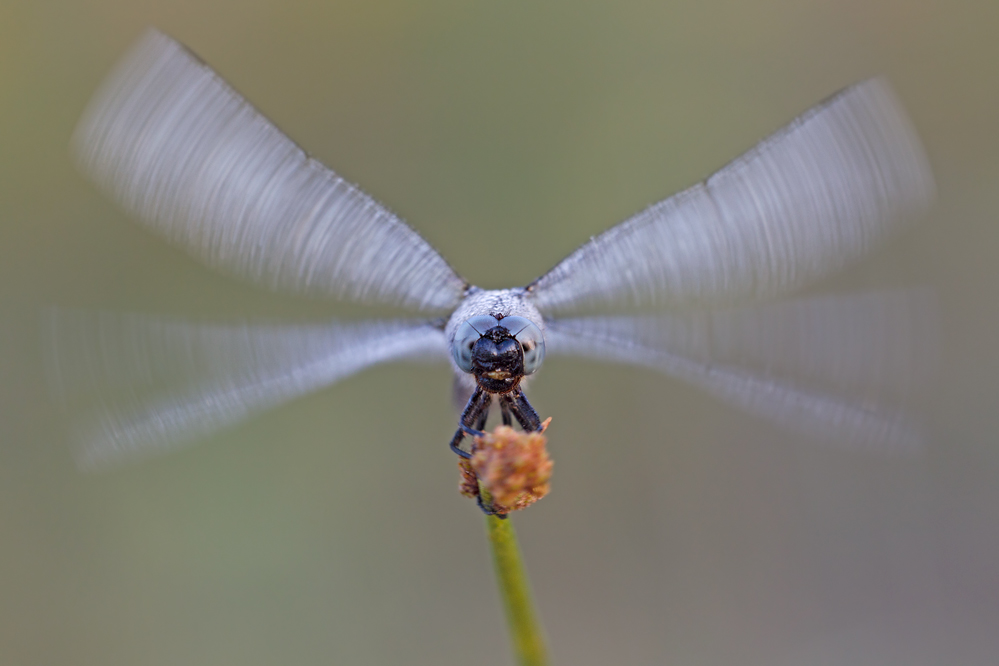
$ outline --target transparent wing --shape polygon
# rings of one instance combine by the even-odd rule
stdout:
[[[742,308],[665,317],[583,317],[548,321],[546,335],[547,353],[578,355],[653,368],[692,383],[750,413],[768,418],[796,431],[844,445],[892,450],[919,447],[923,437],[903,408],[920,386],[926,387],[936,362],[937,332],[934,299],[928,292],[897,291],[783,301],[754,308]]]
[[[598,304],[728,304],[748,298],[768,297],[792,289],[836,270],[868,251],[904,219],[924,210],[934,197],[934,183],[923,149],[902,108],[886,82],[874,78],[847,89],[808,112],[706,180],[655,205],[587,242],[532,285],[536,304],[545,314]]]
[[[456,305],[466,285],[441,256],[411,228],[384,207],[310,157],[195,56],[167,36],[151,30],[122,61],[91,102],[75,134],[74,145],[83,170],[143,223],[218,270],[276,289],[403,305],[423,309],[450,309]]]
[[[146,316],[56,310],[48,313],[44,321],[47,374],[52,392],[73,417],[79,464],[93,468],[172,448],[217,429],[235,423],[256,412],[325,387],[370,366],[397,359],[446,360],[446,344],[441,327],[422,321],[387,321],[309,325],[213,325]]]

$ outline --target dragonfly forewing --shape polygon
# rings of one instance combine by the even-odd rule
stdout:
[[[849,88],[809,111],[706,180],[655,205],[590,240],[530,286],[536,306],[547,315],[592,306],[714,306],[765,298],[788,292],[839,269],[872,249],[901,223],[924,211],[935,197],[934,180],[920,142],[897,98],[884,80],[872,79]]]
[[[214,268],[272,289],[407,306],[427,310],[450,310],[457,305],[467,285],[435,250],[395,214],[309,156],[187,49],[162,33],[150,30],[118,66],[89,105],[73,138],[81,168],[140,221]]]

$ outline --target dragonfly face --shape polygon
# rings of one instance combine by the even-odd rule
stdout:
[[[489,291],[472,286],[409,226],[386,208],[304,152],[194,55],[165,35],[152,31],[127,56],[92,100],[73,138],[80,168],[141,223],[216,269],[274,290],[398,306],[432,314],[420,318],[314,325],[212,325],[145,317],[53,312],[47,347],[51,385],[65,405],[92,399],[94,407],[79,423],[80,460],[91,467],[174,446],[311,391],[316,391],[374,364],[403,359],[450,360],[466,402],[451,448],[462,455],[460,438],[483,428],[491,405],[498,405],[504,422],[538,430],[541,422],[523,393],[524,378],[538,370],[547,353],[627,363],[672,374],[751,412],[813,435],[856,443],[902,446],[918,439],[892,403],[877,400],[913,383],[912,371],[924,366],[928,310],[923,293],[897,292],[775,301],[858,258],[932,203],[934,182],[919,140],[887,83],[876,79],[853,85],[812,109],[712,176],[592,238],[527,287]],[[647,310],[642,316],[575,315],[575,311],[625,307]]]
[[[545,342],[540,322],[544,321],[538,311],[532,307],[523,290],[500,290],[486,291],[473,288],[462,304],[452,315],[446,329],[451,349],[453,365],[457,372],[471,374],[482,389],[491,393],[506,393],[517,388],[524,376],[532,374],[539,369],[544,358]]]
[[[516,388],[524,375],[524,351],[514,334],[508,327],[508,318],[480,315],[467,320],[460,325],[453,348],[454,360],[462,370],[473,375],[480,387],[492,393],[506,393]]]
[[[466,320],[459,325],[452,347],[453,358],[460,370],[472,374],[483,389],[492,393],[506,393],[518,387],[522,378],[537,371],[540,367],[544,354],[544,340],[539,327],[532,322],[521,317],[508,317],[501,315],[479,315]]]

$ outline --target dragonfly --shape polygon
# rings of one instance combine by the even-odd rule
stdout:
[[[84,173],[144,226],[219,271],[277,291],[410,309],[417,317],[305,324],[213,324],[142,315],[53,310],[47,318],[46,362],[51,385],[64,406],[86,404],[75,428],[80,464],[96,468],[178,446],[381,363],[404,360],[450,362],[461,414],[449,448],[467,458],[464,437],[481,433],[492,410],[530,432],[542,426],[523,389],[550,355],[618,362],[664,372],[789,429],[847,443],[907,447],[921,436],[894,403],[928,359],[929,297],[917,289],[802,297],[791,294],[855,262],[932,204],[934,179],[919,138],[887,81],[875,78],[851,86],[822,102],[714,174],[592,238],[528,286],[484,290],[465,281],[433,247],[394,213],[306,153],[187,48],[155,29],[145,34],[110,74],[85,111],[73,138],[75,154]]]

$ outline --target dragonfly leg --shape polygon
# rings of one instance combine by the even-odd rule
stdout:
[[[481,495],[476,497],[477,501],[477,504],[482,511],[487,515],[491,515],[495,516],[500,519],[506,519],[507,515],[498,513],[491,507],[483,503]]]
[[[478,431],[483,431],[485,428],[487,420],[489,414],[488,409],[482,411],[474,427]]]
[[[466,459],[471,458],[471,454],[461,449],[459,446],[463,439],[465,434],[463,430],[459,428],[451,440],[450,447],[453,452],[459,456]]]
[[[512,417],[509,404],[508,403],[509,400],[507,396],[500,396],[499,403],[501,411],[503,425],[508,426],[512,426]]]
[[[532,407],[521,389],[519,388],[501,397],[501,409],[504,404],[525,431],[541,431],[541,422],[539,417],[533,407]]]
[[[451,441],[450,446],[451,450],[463,458],[470,458],[471,454],[463,450],[459,446],[466,434],[477,436],[484,435],[481,431],[472,427],[478,425],[481,419],[483,427],[493,396],[480,387],[476,387],[465,408],[459,420],[459,427]]]

